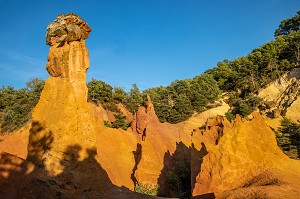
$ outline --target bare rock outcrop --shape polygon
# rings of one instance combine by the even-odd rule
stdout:
[[[299,73],[300,69],[296,68],[286,75],[277,80],[266,87],[259,92],[258,96],[262,98],[264,102],[260,108],[261,112],[272,118],[277,118],[281,116],[286,117],[294,121],[300,120],[299,114],[300,114],[299,108],[300,100],[300,77]]]
[[[201,171],[197,177],[193,192],[194,196],[205,194],[214,193],[217,198],[237,198],[243,194],[249,198],[251,196],[258,198],[266,197],[267,198],[283,198],[283,194],[272,192],[280,187],[283,189],[290,189],[285,194],[290,193],[290,195],[285,195],[285,199],[289,196],[295,196],[299,192],[297,188],[300,184],[300,162],[288,158],[280,149],[277,145],[274,132],[270,129],[261,116],[257,113],[253,113],[254,118],[250,121],[242,121],[238,116],[232,125],[225,120],[221,121],[216,119],[209,125],[207,130],[213,131],[220,136],[220,126],[224,126],[222,135],[219,139],[218,143],[209,142],[205,142],[208,153],[203,159],[201,166]]]
[[[154,106],[149,95],[147,95],[147,102],[146,107],[142,106],[140,106],[138,107],[138,111],[134,114],[133,119],[133,121],[131,127],[133,131],[139,134],[145,134],[146,132],[148,123],[151,123],[151,125],[159,124],[160,123],[158,118],[155,112]]]
[[[47,29],[46,38],[46,43],[49,45],[54,45],[58,43],[64,45],[65,42],[69,42],[82,40],[87,39],[91,30],[91,29],[86,22],[77,15],[74,13],[70,13],[68,14],[64,14],[58,15],[56,19],[48,25]]]
[[[168,156],[173,155],[177,149],[179,142],[183,145],[188,148],[190,145],[190,131],[183,132],[179,132],[183,125],[177,125],[166,123],[160,123],[155,111],[153,104],[150,97],[148,95],[146,106],[140,106],[134,116],[131,128],[133,132],[137,138],[137,146],[134,152],[136,154],[135,157],[139,157],[135,162],[136,164],[132,174],[132,178],[135,184],[139,183],[152,186],[162,186],[163,182],[158,182],[158,178],[159,179],[165,166],[170,163],[166,162]]]

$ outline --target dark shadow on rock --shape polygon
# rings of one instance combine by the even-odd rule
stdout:
[[[146,138],[147,128],[144,128],[142,135],[142,141],[145,141]]]
[[[0,198],[40,198],[41,193],[37,193],[35,187],[38,186],[44,187],[43,191],[47,191],[47,186],[43,181],[38,178],[33,178],[34,173],[39,173],[40,176],[47,175],[47,173],[44,168],[45,155],[51,147],[53,141],[53,137],[51,131],[46,131],[42,124],[38,122],[34,121],[31,126],[30,133],[30,142],[28,146],[28,153],[27,160],[25,161],[13,155],[7,155],[1,156],[1,168],[10,168],[6,171],[8,176],[5,180],[4,186],[0,186],[0,192],[4,190],[7,192],[4,195],[0,194]],[[0,178],[3,177],[1,170],[0,172]],[[7,185],[9,184],[10,186],[9,191]],[[13,165],[11,164],[17,162],[17,164]],[[15,189],[13,193],[11,191]],[[37,194],[32,194],[35,192]]]
[[[201,144],[202,146],[199,152],[196,148],[195,149],[193,142],[190,148],[191,150],[191,186],[192,190],[194,189],[196,181],[196,179],[201,170],[201,166],[203,161],[204,155],[205,157],[208,153],[208,152],[204,143],[202,142]]]
[[[28,154],[26,159],[27,161],[32,163],[40,168],[44,167],[45,158],[45,154],[51,149],[53,141],[53,136],[51,131],[45,129],[42,124],[36,121],[33,121],[31,126],[29,138],[28,150]]]
[[[20,187],[18,191],[18,198],[50,198],[48,197],[44,197],[47,192],[48,194],[50,186],[47,181],[48,176],[48,172],[45,167],[45,163],[47,155],[46,155],[48,151],[52,148],[53,138],[52,132],[48,130],[39,122],[33,121],[31,126],[29,138],[28,150],[28,154],[26,160],[26,166],[24,169],[31,172],[25,173],[21,176],[22,182]]]
[[[191,198],[191,194],[196,182],[196,178],[201,170],[201,165],[203,161],[203,157],[208,154],[205,144],[201,143],[202,146],[200,150],[196,149],[193,143],[189,148],[184,143],[180,142],[176,144],[176,151],[171,155],[169,151],[165,153],[164,160],[164,166],[159,177],[158,182],[159,187],[158,196],[168,197]]]
[[[105,170],[101,166],[97,160],[97,152],[96,148],[87,148],[83,149],[80,145],[76,145],[66,146],[61,159],[56,159],[47,152],[54,146],[53,141],[53,134],[37,122],[33,122],[30,132],[30,141],[28,147],[28,157],[26,161],[9,154],[4,154],[0,153],[1,157],[0,162],[0,198],[11,199],[19,198],[30,199],[84,199],[100,198],[111,199],[147,199],[153,197],[133,192],[124,187],[119,187],[113,184]],[[55,175],[46,169],[50,164],[45,165],[46,159],[51,160],[62,167],[62,173]],[[137,145],[137,150],[136,161],[138,165],[140,159],[138,155],[141,150],[141,146]],[[8,173],[5,178],[3,172]],[[83,153],[85,158],[81,159]]]
[[[213,193],[209,193],[205,194],[196,196],[193,196],[192,199],[215,199],[215,194]]]
[[[103,196],[108,192],[114,188],[114,186],[109,178],[108,174],[106,172],[96,160],[97,152],[96,148],[92,148],[86,149],[87,157],[81,161],[79,158],[79,154],[83,149],[78,145],[73,145],[66,148],[63,159],[60,162],[64,168],[62,173],[53,179],[52,178],[53,182],[56,193],[56,195],[63,195],[69,198],[76,196],[79,198],[99,198]]]
[[[138,181],[135,176],[135,173],[138,168],[138,166],[141,160],[142,156],[142,146],[139,142],[138,144],[137,142],[136,151],[132,151],[133,155],[134,155],[135,165],[132,171],[131,178],[132,182],[133,181],[135,187],[138,183]]]
[[[22,166],[24,164],[24,160],[11,154],[6,153],[4,152],[0,152],[0,198],[9,199],[13,199],[17,198],[17,192],[20,186],[21,181],[20,180],[20,176],[24,175],[24,170]]]
[[[190,198],[191,194],[191,170],[190,166],[191,160],[190,148],[181,142],[176,143],[176,151],[171,155],[169,151],[165,153],[164,160],[164,166],[159,177],[158,182],[159,187],[158,194],[159,196],[166,197]]]

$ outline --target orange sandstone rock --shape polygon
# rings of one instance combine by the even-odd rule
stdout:
[[[190,132],[180,132],[181,126],[167,123],[160,123],[155,113],[154,107],[149,96],[148,95],[147,103],[146,107],[139,106],[137,113],[134,116],[132,124],[132,129],[138,139],[138,143],[135,152],[139,154],[139,159],[136,163],[136,168],[133,174],[135,183],[145,184],[154,186],[158,184],[158,180],[164,169],[166,162],[166,157],[172,155],[176,151],[177,147],[180,142],[188,148],[190,146],[191,142]]]
[[[300,185],[300,162],[288,158],[280,149],[277,145],[274,132],[269,128],[262,117],[257,113],[253,113],[254,118],[250,121],[242,122],[240,118],[236,119],[232,128],[224,128],[224,132],[217,145],[207,144],[208,155],[205,156],[201,165],[201,171],[196,179],[196,183],[193,192],[194,196],[211,193],[216,193],[217,198],[229,197],[238,198],[238,194],[247,192],[248,196],[258,194],[257,197],[261,197],[265,194],[268,195],[268,189],[264,190],[264,186],[279,186],[284,184],[288,185],[282,189],[289,187],[291,193],[299,192],[296,187]],[[284,198],[280,195],[276,194],[269,198]],[[235,190],[240,188],[242,192],[229,192],[229,190]],[[251,187],[251,189],[243,190],[241,189]]]
[[[50,46],[50,49],[48,58],[47,69],[52,77],[47,79],[39,101],[32,113],[33,121],[31,130],[32,132],[29,139],[28,154],[36,147],[31,145],[31,141],[49,134],[53,137],[53,141],[51,149],[47,153],[46,167],[54,173],[59,173],[61,170],[59,161],[63,156],[63,152],[66,146],[79,144],[84,149],[95,147],[96,138],[95,135],[98,130],[95,119],[92,113],[90,106],[87,102],[86,71],[89,66],[88,53],[84,39],[88,36],[88,32],[91,30],[85,22],[79,17],[74,14],[68,15],[59,15],[57,19],[47,27],[47,42]],[[73,37],[72,32],[67,32],[65,43],[58,43],[59,37],[64,36],[58,31],[69,26],[76,26],[81,35],[80,37]],[[86,154],[79,154],[81,159],[85,158]]]

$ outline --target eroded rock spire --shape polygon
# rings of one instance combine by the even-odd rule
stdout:
[[[98,126],[96,122],[87,100],[86,72],[89,66],[88,52],[84,40],[88,37],[91,30],[87,23],[74,13],[58,15],[56,19],[47,27],[46,41],[50,46],[46,68],[51,76],[46,80],[44,88],[39,101],[32,114],[33,120],[29,141],[28,152],[28,160],[34,164],[43,164],[47,171],[52,174],[56,174],[61,172],[63,168],[61,164],[61,160],[68,161],[64,160],[66,148],[70,146],[80,146],[81,150],[78,153],[79,160],[88,157],[87,149],[95,149],[96,140],[95,135],[98,130]],[[43,140],[50,137],[51,145],[37,147],[36,141]],[[47,148],[47,152],[39,151]]]

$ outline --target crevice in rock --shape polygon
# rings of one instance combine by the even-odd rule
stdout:
[[[132,169],[131,179],[133,182],[135,187],[138,183],[138,181],[136,177],[135,178],[135,174],[138,168],[138,166],[141,160],[142,156],[142,146],[139,142],[138,144],[137,142],[136,151],[132,151],[132,152],[134,156],[135,164],[133,170]]]

